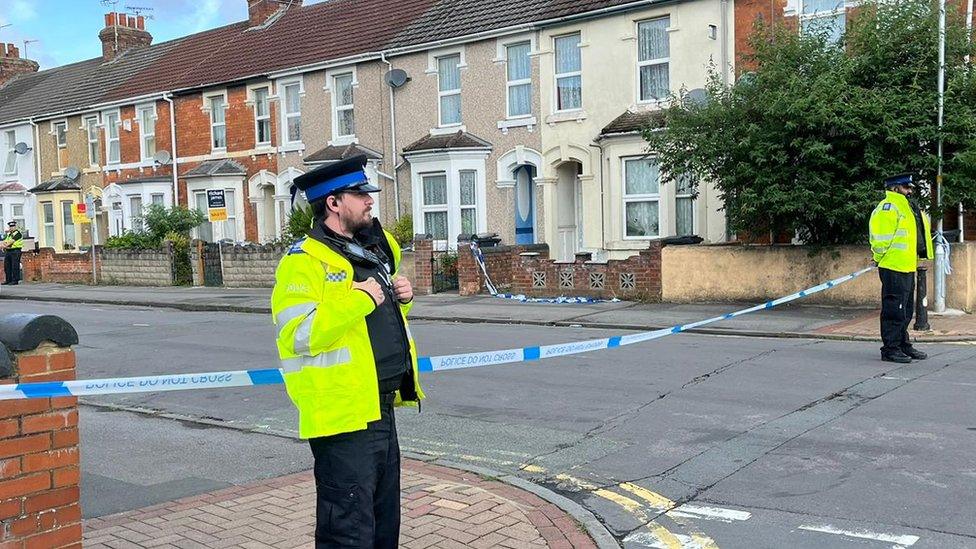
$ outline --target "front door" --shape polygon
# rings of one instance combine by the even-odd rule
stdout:
[[[518,245],[535,243],[534,228],[534,212],[535,206],[534,201],[533,178],[532,167],[527,165],[516,168],[515,177],[516,182],[515,189],[515,241]]]
[[[578,250],[579,236],[579,222],[578,218],[579,206],[577,202],[578,192],[578,182],[576,164],[569,164],[560,168],[556,192],[557,212],[557,223],[558,261],[573,261]]]

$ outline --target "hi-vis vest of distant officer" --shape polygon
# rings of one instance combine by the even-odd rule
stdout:
[[[8,249],[16,250],[23,248],[23,237],[21,231],[18,229],[10,233],[8,233],[4,236],[3,240],[9,243]]]
[[[376,308],[372,298],[363,291],[352,289],[354,269],[347,259],[324,244],[310,237],[292,247],[291,251],[281,259],[276,272],[277,283],[272,294],[272,313],[278,330],[277,345],[286,388],[299,413],[299,436],[304,439],[327,436],[366,429],[367,423],[381,419],[377,373],[365,317]],[[418,400],[424,398],[419,382],[415,342],[407,329],[415,389]],[[398,268],[401,257],[399,245],[391,235],[384,231],[394,257],[394,265]],[[405,324],[412,303],[398,305]],[[416,403],[402,401],[398,391],[396,405]]]
[[[880,268],[907,273],[916,271],[919,257],[917,246],[916,220],[906,196],[896,192],[886,191],[886,196],[873,211],[869,225],[871,246],[874,260]],[[921,212],[924,228],[926,247],[925,258],[930,259],[934,258],[929,216],[925,212]]]

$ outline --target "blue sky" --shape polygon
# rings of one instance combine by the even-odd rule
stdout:
[[[113,7],[104,5],[100,0],[0,0],[0,26],[10,24],[0,29],[0,42],[15,44],[24,54],[24,40],[38,40],[27,45],[27,56],[41,64],[41,70],[101,56],[101,44],[97,35],[104,26],[104,14],[113,11]],[[118,0],[118,11],[133,12],[125,6],[151,7],[154,19],[147,22],[147,29],[153,36],[153,44],[247,19],[247,0]],[[305,0],[304,5],[314,4],[322,0]]]

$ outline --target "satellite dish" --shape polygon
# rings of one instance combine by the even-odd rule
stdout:
[[[711,99],[706,91],[702,88],[696,88],[689,91],[685,94],[685,102],[698,106],[703,106],[709,103]]]
[[[33,150],[24,142],[19,142],[14,146],[14,151],[18,154],[23,155],[27,153],[28,151]]]
[[[409,79],[409,78],[405,70],[399,69],[392,69],[385,74],[384,79],[389,86],[393,88],[398,88],[404,85]]]
[[[70,166],[64,170],[65,177],[72,181],[77,179],[80,175],[80,171],[76,167]]]
[[[155,153],[153,157],[155,162],[161,165],[165,165],[170,163],[171,159],[171,155],[168,151],[164,150],[160,150]]]

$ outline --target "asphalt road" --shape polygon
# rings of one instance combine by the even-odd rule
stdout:
[[[429,398],[420,414],[408,409],[398,413],[403,450],[433,454],[520,475],[560,491],[592,510],[627,547],[866,547],[976,547],[976,410],[970,397],[976,385],[976,346],[924,345],[932,359],[901,367],[878,361],[876,343],[702,336],[682,334],[643,344],[546,361],[430,374],[422,379]],[[280,386],[85,398],[82,414],[83,509],[90,517],[310,467],[306,445],[288,438],[295,433],[295,413]],[[192,313],[158,309],[30,302],[0,302],[0,312],[32,312],[61,315],[78,329],[78,378],[265,368],[275,365],[273,326],[265,314]],[[423,354],[433,355],[571,341],[617,334],[592,329],[418,322],[412,325]]]

